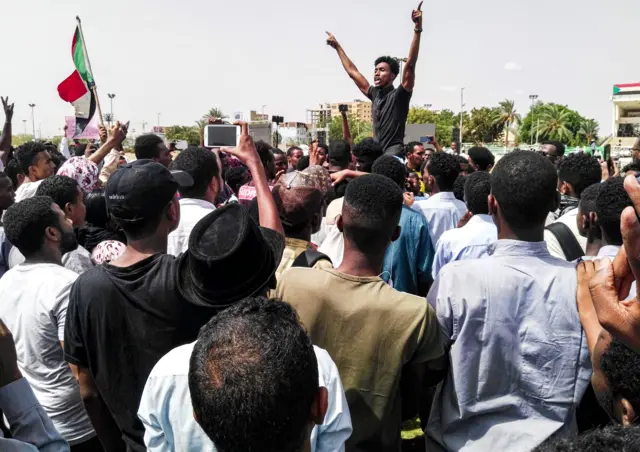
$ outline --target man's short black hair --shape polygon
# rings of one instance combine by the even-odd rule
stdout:
[[[60,230],[61,227],[58,216],[51,206],[55,203],[51,198],[44,196],[36,196],[22,200],[14,204],[6,210],[3,220],[4,229],[8,240],[14,246],[27,258],[40,250],[44,243],[45,231],[48,227],[54,227]]]
[[[615,425],[611,425],[603,428],[590,430],[576,438],[571,439],[551,437],[542,444],[533,450],[533,452],[636,452],[640,450],[640,426],[636,425],[629,426]]]
[[[163,143],[163,140],[158,136],[154,134],[150,133],[138,136],[135,141],[134,148],[135,154],[137,159],[151,159],[158,158],[160,152],[158,146]]]
[[[180,196],[186,198],[203,199],[212,180],[217,179],[220,175],[220,170],[216,156],[212,151],[199,147],[190,147],[180,152],[171,164],[171,170],[180,170],[188,173],[193,179],[193,185],[189,187],[181,187],[179,190]]]
[[[192,353],[190,362],[189,385],[194,412],[198,423],[219,450],[226,452],[257,451],[274,452],[296,452],[302,450],[308,426],[311,409],[319,389],[317,361],[312,343],[301,324],[293,307],[281,301],[257,297],[243,300],[216,315],[201,331]]]
[[[29,173],[29,168],[36,163],[36,158],[39,153],[48,151],[46,147],[42,142],[35,141],[31,141],[25,143],[21,145],[16,149],[15,156],[19,163],[21,169],[27,177]]]
[[[296,170],[301,171],[303,171],[309,167],[310,162],[310,158],[307,154],[306,156],[303,155],[298,161],[296,168]]]
[[[344,232],[345,237],[352,241],[362,253],[379,252],[383,246],[387,246],[399,222],[403,203],[403,192],[397,184],[387,177],[376,174],[370,174],[355,179],[350,182],[345,193],[343,206]]]
[[[374,162],[371,172],[373,174],[378,174],[387,177],[397,184],[402,190],[404,190],[406,178],[406,168],[396,157],[389,155],[383,155]]]
[[[430,176],[434,177],[439,190],[445,192],[454,190],[453,189],[454,184],[460,172],[460,164],[457,156],[442,152],[433,153],[427,165],[427,169]]]
[[[328,155],[329,150],[329,146],[327,144],[323,143],[318,143],[318,148],[324,150],[326,155]]]
[[[299,147],[297,146],[292,146],[290,147],[289,147],[286,153],[287,157],[291,157],[292,156],[294,151],[298,150],[302,152],[304,151]]]
[[[356,158],[358,160],[368,162],[364,165],[359,168],[362,172],[371,172],[371,166],[376,159],[383,155],[383,150],[381,145],[373,138],[366,138],[353,146],[352,153]]]
[[[630,171],[640,172],[640,161],[636,160],[631,163],[624,166],[621,171],[623,173]]]
[[[248,171],[247,167],[241,166],[229,168],[226,173],[226,181],[229,186],[235,194],[238,194],[239,188],[245,183]]]
[[[15,190],[19,187],[19,183],[18,176],[20,175],[24,175],[24,171],[22,169],[18,160],[14,158],[10,160],[6,166],[5,171],[6,175],[11,179]]]
[[[272,148],[272,150],[271,150],[275,158],[275,155],[286,155],[285,152],[278,148]]]
[[[262,140],[260,140],[255,143],[256,150],[265,169],[269,162],[274,161],[274,156],[272,150],[272,146]]]
[[[555,167],[549,159],[537,153],[529,151],[512,151],[500,159],[491,173],[491,190],[498,203],[504,219],[512,228],[521,229],[530,229],[539,225],[543,226],[549,212],[555,209],[558,203],[557,182],[557,172]]]
[[[79,143],[73,147],[73,152],[74,156],[79,157],[84,157],[86,148],[87,148],[87,144],[83,143]]]
[[[424,148],[424,144],[416,141],[412,141],[405,145],[404,149],[405,153],[407,156],[413,153],[414,151],[415,146],[420,146]]]
[[[579,206],[582,214],[586,215],[593,212],[596,212],[596,208],[597,198],[599,194],[602,184],[598,183],[599,184],[593,184],[585,189],[582,193],[580,199]]]
[[[547,140],[540,143],[543,145],[551,145],[555,147],[559,155],[562,156],[565,154],[565,149],[566,149],[564,144],[558,141],[551,140]]]
[[[456,180],[453,187],[453,193],[455,198],[460,201],[464,202],[465,188],[466,177],[462,174],[460,174],[456,179]]]
[[[621,215],[624,209],[629,206],[634,206],[628,194],[624,188],[624,179],[621,177],[613,177],[601,184],[596,203],[596,213],[598,218],[598,222],[605,236],[610,245],[623,246],[622,235],[620,230],[621,220]]]
[[[79,195],[78,189],[79,185],[75,179],[66,176],[54,175],[41,182],[36,191],[36,196],[45,196],[50,198],[64,211],[66,204],[75,204]]]
[[[464,190],[467,207],[471,211],[473,215],[484,214],[489,214],[488,203],[488,198],[491,192],[491,187],[490,176],[487,172],[479,171],[471,174],[465,178],[465,183]]]
[[[485,147],[476,146],[469,149],[468,154],[470,158],[475,164],[478,168],[479,171],[488,171],[489,167],[495,165],[495,157],[491,151]]]
[[[328,154],[328,161],[331,165],[346,169],[351,162],[351,145],[345,140],[340,139],[334,140],[330,143]]]
[[[386,63],[389,65],[390,69],[393,74],[398,75],[400,70],[399,64],[397,60],[395,58],[388,56],[380,56],[375,62],[375,66],[376,66],[381,63]]]
[[[580,152],[576,152],[568,155],[558,164],[558,177],[560,181],[570,184],[573,188],[578,198],[586,187],[601,182],[602,172],[600,165],[597,159],[586,153]]]
[[[633,407],[636,413],[640,413],[640,355],[616,339],[614,337],[608,347],[601,356],[600,365],[602,371],[606,378],[612,399],[606,402],[611,406],[602,408],[612,413],[611,409],[614,397],[620,397],[628,400]]]

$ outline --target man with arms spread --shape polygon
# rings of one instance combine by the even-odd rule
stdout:
[[[374,86],[370,85],[366,78],[360,73],[355,65],[347,56],[342,47],[331,33],[328,33],[327,44],[336,50],[345,70],[363,94],[373,101],[373,109],[372,107],[374,135],[386,153],[401,157],[403,153],[405,129],[405,125],[415,82],[415,70],[419,52],[422,29],[422,1],[416,10],[412,11],[412,20],[414,24],[414,35],[407,60],[404,67],[402,83],[399,87],[394,89],[393,82],[399,74],[399,64],[397,60],[387,56],[378,58],[375,63]]]
[[[338,366],[347,397],[353,425],[353,433],[346,445],[346,451],[362,451],[383,452],[400,450],[401,420],[417,415],[419,402],[426,387],[436,384],[443,376],[444,365],[440,330],[433,310],[422,298],[395,290],[380,278],[387,248],[399,235],[399,224],[403,203],[403,193],[396,183],[384,176],[373,174],[354,179],[348,185],[341,214],[337,221],[338,228],[344,233],[344,259],[337,269],[292,268],[283,274],[278,284],[277,298],[289,303],[296,309],[314,344],[327,350]],[[401,376],[407,392],[401,391]]]
[[[591,369],[587,344],[576,309],[577,283],[575,265],[550,256],[543,239],[545,218],[558,204],[556,168],[548,159],[531,151],[518,151],[507,154],[498,162],[491,175],[491,191],[489,209],[497,226],[499,240],[492,245],[488,256],[481,259],[453,262],[441,270],[427,298],[430,305],[435,307],[449,354],[450,372],[435,397],[426,432],[428,450],[483,452],[488,450],[518,452],[529,451],[551,436],[570,436],[576,434],[576,409],[588,385]]]

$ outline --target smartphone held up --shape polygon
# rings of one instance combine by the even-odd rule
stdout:
[[[238,145],[241,132],[241,128],[235,125],[221,124],[217,124],[213,125],[206,125],[204,131],[204,143],[205,147],[214,149],[217,148],[222,148],[235,147]]]

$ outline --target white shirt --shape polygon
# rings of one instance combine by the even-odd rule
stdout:
[[[156,365],[149,376],[142,395],[138,415],[145,427],[145,444],[149,452],[216,452],[215,446],[194,419],[190,393],[188,383],[189,363],[195,342],[175,348],[163,357]],[[313,346],[318,363],[319,385],[328,389],[328,408],[323,424],[314,427],[311,436],[311,452],[344,452],[344,444],[353,431],[347,402],[337,367],[326,350]]]
[[[41,180],[34,182],[28,181],[30,180],[25,179],[25,181],[20,185],[16,191],[15,196],[15,201],[16,203],[29,198],[35,196],[37,190],[42,181]]]
[[[443,233],[449,230],[457,228],[458,223],[468,210],[465,203],[455,198],[453,192],[440,192],[430,196],[427,200],[419,201],[415,203],[428,221],[433,246],[436,247],[439,239]]]
[[[577,224],[577,218],[578,208],[571,210],[560,217],[556,222],[564,223],[571,231],[578,241],[583,251],[586,252],[587,238],[580,235]],[[565,255],[559,242],[553,233],[545,229],[544,234],[544,240],[547,244],[547,248],[552,256],[566,260]]]
[[[62,256],[62,266],[78,274],[81,274],[89,270],[95,266],[91,258],[91,254],[86,249],[79,244],[76,249],[70,252],[66,253]],[[9,268],[15,267],[25,262],[25,258],[16,246],[11,248],[8,261]]]
[[[20,370],[32,388],[37,398],[59,432],[72,445],[91,439],[95,434],[80,395],[80,389],[68,363],[64,360],[62,347],[60,342],[64,340],[64,329],[70,290],[78,275],[59,264],[22,264],[8,271],[0,281],[0,316],[12,333],[16,344],[17,357]]]
[[[491,216],[484,214],[479,214],[473,216],[466,225],[461,228],[452,229],[442,234],[436,248],[432,271],[433,280],[435,280],[442,267],[451,262],[455,261],[480,258],[488,255],[488,245],[494,242],[498,239],[497,232],[497,228]]]
[[[179,200],[180,208],[180,221],[177,229],[169,234],[168,239],[168,243],[167,254],[177,256],[188,249],[190,233],[197,223],[204,217],[215,210],[215,206],[210,202],[203,200],[188,198],[182,198]]]
[[[69,142],[68,138],[64,137],[63,137],[60,143],[59,148],[60,153],[66,158],[68,159],[71,157],[69,147]]]

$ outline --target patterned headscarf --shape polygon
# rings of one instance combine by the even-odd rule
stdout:
[[[83,157],[72,157],[65,162],[60,168],[57,173],[59,175],[66,176],[75,179],[86,194],[100,187],[101,185],[99,178],[99,169],[97,165]]]
[[[126,249],[126,245],[121,242],[113,240],[108,240],[102,242],[95,247],[91,255],[93,262],[97,265],[108,263],[122,255]]]

